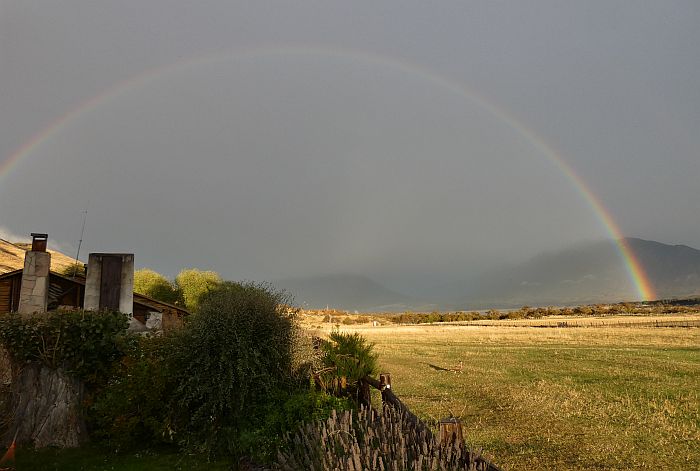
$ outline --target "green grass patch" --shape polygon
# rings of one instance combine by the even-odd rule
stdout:
[[[44,471],[62,470],[79,471],[169,471],[177,470],[188,471],[205,470],[220,471],[233,469],[232,463],[225,461],[207,462],[206,457],[181,454],[171,450],[143,450],[136,452],[117,454],[92,446],[86,446],[81,448],[64,450],[52,449],[39,450],[27,449],[18,449],[16,455],[16,470],[21,471],[27,471],[31,470]]]

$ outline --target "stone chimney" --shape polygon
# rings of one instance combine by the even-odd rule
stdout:
[[[91,310],[98,310],[107,309],[133,315],[134,254],[92,253],[89,256],[84,299],[84,309]]]
[[[32,233],[33,240],[31,250],[26,252],[21,284],[20,295],[18,310],[19,314],[29,314],[46,312],[48,300],[49,276],[51,256],[46,250],[48,235],[41,233]]]

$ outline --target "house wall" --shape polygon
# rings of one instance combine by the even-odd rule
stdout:
[[[183,323],[182,318],[180,314],[177,310],[168,308],[166,307],[162,312],[162,328],[167,331],[173,329],[181,327]]]
[[[19,284],[15,281],[21,277],[11,277],[0,280],[0,313],[6,313],[15,311],[17,307],[17,303]]]

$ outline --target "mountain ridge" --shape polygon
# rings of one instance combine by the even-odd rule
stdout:
[[[471,305],[477,307],[492,306],[497,303],[502,307],[516,307],[525,304],[584,304],[638,299],[639,293],[631,281],[615,240],[600,240],[580,243],[563,249],[541,253],[522,263],[485,276],[476,287],[471,287],[469,295],[458,300],[457,305]],[[673,298],[693,296],[700,293],[700,250],[684,245],[671,245],[639,238],[629,237],[624,240],[660,298]]]
[[[565,248],[540,253],[519,264],[505,265],[491,272],[472,275],[471,281],[453,282],[452,296],[418,298],[384,288],[382,284],[362,275],[331,275],[288,279],[277,285],[289,287],[299,302],[318,308],[329,306],[342,309],[374,310],[454,310],[520,307],[524,305],[574,305],[639,300],[639,291],[632,283],[618,245],[619,241],[603,239],[594,241],[584,241]],[[700,295],[700,250],[681,244],[672,245],[629,236],[625,242],[641,265],[660,299],[691,297]],[[364,282],[368,290],[362,289]]]

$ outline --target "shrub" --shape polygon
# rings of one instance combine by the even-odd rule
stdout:
[[[211,451],[206,449],[194,449],[188,446],[188,441],[182,428],[178,428],[178,417],[186,416],[188,411],[181,409],[172,393],[178,386],[181,376],[175,369],[172,352],[181,348],[182,336],[148,336],[140,338],[137,346],[118,365],[110,382],[90,399],[88,406],[88,423],[91,429],[91,436],[113,450],[120,451],[145,446],[179,443],[186,445],[187,451]],[[218,450],[222,454],[234,453],[251,455],[258,461],[266,461],[273,457],[284,433],[295,430],[305,420],[327,417],[331,409],[343,410],[348,408],[348,402],[308,388],[308,383],[302,384],[300,380],[298,388],[279,388],[260,398],[260,406],[250,409],[250,419],[240,423],[241,429],[235,440],[235,450]],[[309,378],[314,356],[311,338],[295,338],[293,371],[301,377]],[[198,353],[192,351],[193,361]]]
[[[374,345],[367,342],[365,338],[357,333],[343,333],[335,330],[329,335],[329,340],[321,345],[322,354],[321,359],[325,372],[320,375],[319,379],[325,389],[337,395],[348,395],[357,399],[359,392],[359,383],[365,376],[377,374],[377,360],[378,356],[373,350]]]
[[[339,398],[311,388],[300,390],[291,394],[278,394],[278,397],[270,397],[264,412],[256,424],[251,424],[250,428],[242,432],[239,440],[241,453],[251,456],[256,462],[269,462],[275,458],[278,450],[284,443],[284,437],[296,431],[306,423],[326,420],[335,411],[345,411],[353,409],[353,402],[346,398]]]
[[[92,392],[86,402],[87,421],[92,438],[101,441],[112,450],[124,450],[135,446],[160,442],[171,442],[170,429],[167,424],[169,392],[173,386],[166,359],[171,339],[167,337],[147,337],[140,337],[127,356],[116,365],[110,380],[104,387]]]
[[[0,317],[0,341],[14,364],[19,365],[36,362],[54,369],[59,368],[89,384],[94,384],[104,380],[114,362],[123,357],[134,338],[126,333],[128,324],[126,315],[118,312],[100,311],[69,310],[71,311],[52,311],[28,317],[17,314],[10,314]]]
[[[273,290],[268,286],[250,283],[242,284],[225,282],[203,296],[197,315],[176,335],[168,359],[175,386],[171,393],[172,425],[179,443],[188,450],[205,452],[211,456],[221,453],[236,453],[240,451],[238,440],[242,432],[261,415],[273,395],[281,391],[289,391],[299,384],[294,374],[293,350],[296,333],[294,315],[280,312],[279,306],[287,303],[284,294]]]

